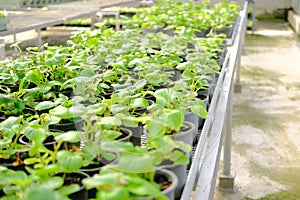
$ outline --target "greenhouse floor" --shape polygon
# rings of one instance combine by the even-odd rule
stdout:
[[[300,101],[300,47],[299,39],[294,33],[287,22],[261,21],[257,23],[256,30],[252,36],[250,31],[246,38],[244,53],[242,57],[241,79],[242,85],[242,93],[235,93],[234,97],[232,155],[232,172],[236,174],[235,181],[235,188],[234,192],[228,193],[220,192],[217,187],[214,199],[221,200],[260,199],[276,199],[280,200],[285,199],[289,200],[300,199]],[[219,170],[220,175],[222,172],[222,161]]]

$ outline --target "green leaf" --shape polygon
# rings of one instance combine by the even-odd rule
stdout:
[[[58,189],[58,192],[64,196],[66,196],[76,192],[80,190],[80,186],[76,184],[70,184],[72,185],[65,186]]]
[[[49,101],[45,101],[41,102],[35,106],[35,110],[44,110],[52,108],[56,106],[57,104],[53,102]]]
[[[55,176],[57,177],[51,177],[47,178],[47,180],[39,184],[39,187],[42,187],[47,188],[53,190],[58,188],[62,186],[64,182],[63,178],[61,177]]]
[[[163,121],[159,120],[152,119],[152,120],[147,122],[146,125],[146,130],[147,130],[149,135],[148,138],[153,138],[160,137],[164,135],[166,131],[166,128]]]
[[[61,142],[65,142],[64,141],[73,143],[81,141],[84,137],[84,133],[83,132],[75,131],[67,131],[69,132],[63,133],[61,134],[56,136],[55,139],[56,140]]]
[[[83,166],[83,161],[80,155],[75,153],[70,152],[65,150],[62,150],[57,153],[57,159],[59,166],[61,166],[63,169],[63,171],[68,172],[70,173],[79,169]]]
[[[130,142],[114,141],[103,141],[101,144],[101,146],[104,151],[113,152],[121,152],[134,150],[134,147],[132,143]]]
[[[166,126],[170,128],[172,130],[179,131],[181,126],[183,123],[184,119],[184,115],[182,111],[180,110],[166,109],[164,110],[165,114],[165,122]]]
[[[7,195],[0,198],[2,200],[20,200],[22,199],[18,196],[14,195]]]
[[[103,130],[101,134],[100,135],[101,139],[99,140],[114,140],[123,134],[119,131],[111,130]]]
[[[97,199],[110,200],[125,200],[129,199],[129,195],[127,190],[126,189],[122,187],[121,187],[116,186],[112,187],[108,190],[101,190],[96,193],[96,195]]]
[[[183,74],[182,72],[182,77],[185,79],[193,79],[195,76],[196,75],[189,70],[184,70]]]
[[[57,173],[59,169],[59,166],[56,164],[52,164],[48,165],[40,169],[38,169],[32,172],[35,174],[39,176],[41,176],[51,174]]]
[[[170,101],[170,96],[169,89],[165,88],[157,90],[156,90],[154,94],[154,95],[156,99],[156,103],[163,106],[168,106],[168,104]]]
[[[173,161],[174,164],[179,165],[187,165],[189,163],[189,159],[187,155],[184,152],[176,150],[175,151],[174,150],[170,156],[170,160]]]
[[[31,187],[25,190],[24,196],[24,200],[42,200],[40,199],[47,200],[64,200],[68,198],[64,197],[61,195],[56,191],[46,188],[35,185],[35,187]]]
[[[133,84],[135,85],[132,86],[132,90],[139,90],[143,88],[147,83],[148,82],[144,79],[142,79],[140,80]]]
[[[206,119],[208,116],[208,111],[207,113],[206,107],[199,105],[192,105],[191,107],[191,111],[202,118]]]
[[[19,124],[21,122],[22,118],[23,117],[18,117],[10,116],[10,117],[5,120],[6,121],[1,122],[0,126],[0,130],[2,130],[2,128],[9,129],[11,129],[15,124]]]
[[[149,104],[147,100],[143,98],[135,98],[137,99],[132,99],[130,102],[130,106],[134,108],[143,107],[147,107]]]
[[[63,56],[59,54],[54,55],[52,58],[47,59],[45,62],[46,65],[57,65],[62,64],[63,58]]]
[[[64,119],[80,118],[81,117],[87,112],[87,108],[86,108],[82,105],[76,105],[69,107],[71,108],[67,108],[65,107],[60,105],[49,111],[50,113],[51,114],[61,118]]]
[[[120,157],[118,165],[120,170],[123,171],[133,173],[137,173],[152,172],[155,170],[155,166],[153,164],[153,157],[150,156],[149,153],[137,153],[127,152],[123,152]]]
[[[112,116],[108,117],[102,117],[100,123],[100,124],[105,125],[105,127],[111,128],[110,127],[118,126],[122,125],[122,121],[119,118]]]
[[[25,76],[27,78],[25,79],[33,83],[37,84],[43,79],[44,75],[40,72],[38,68],[35,68],[35,69],[28,71]]]
[[[38,158],[28,158],[24,160],[24,164],[29,165],[31,165],[35,163],[39,163],[40,161],[40,159]]]
[[[162,194],[160,189],[160,185],[154,182],[152,183],[142,178],[133,176],[126,176],[129,178],[127,179],[130,183],[127,187],[128,190],[132,193],[142,197],[145,196],[152,197],[161,196]]]
[[[115,185],[117,184],[117,180],[123,175],[120,173],[115,171],[111,172],[105,172],[105,170],[104,169],[104,174],[102,170],[101,171],[101,175],[99,176],[95,176],[83,179],[82,182],[87,188],[87,189],[94,188],[107,185]]]
[[[65,107],[60,105],[49,111],[50,113],[50,114],[54,115],[63,119],[68,119],[72,117],[73,116],[70,116],[68,108]]]

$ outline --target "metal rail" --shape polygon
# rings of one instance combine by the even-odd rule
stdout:
[[[242,10],[240,13],[240,20],[237,25],[238,27],[236,34],[231,47],[228,47],[228,50],[214,93],[209,109],[209,116],[206,120],[199,139],[189,173],[187,177],[187,181],[184,188],[181,196],[181,200],[195,199],[199,200],[208,200],[213,199],[216,181],[224,135],[226,135],[224,147],[224,167],[223,172],[225,176],[232,176],[230,169],[231,149],[231,121],[234,74],[235,69],[239,67],[240,62],[239,62],[244,42],[243,42],[246,31],[246,25],[248,2],[246,1]]]

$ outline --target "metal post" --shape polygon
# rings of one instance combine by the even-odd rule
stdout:
[[[241,71],[240,73],[241,63],[241,55],[244,47],[246,32],[247,28],[247,24],[246,22],[247,18],[243,19],[246,20],[242,24],[243,28],[242,26],[241,40],[239,46],[238,54],[236,63],[237,67],[236,72],[236,81],[234,85],[234,92],[237,93],[241,93],[242,91],[242,87],[240,77]],[[252,3],[252,7],[254,4],[254,0],[248,0],[248,2]]]
[[[115,16],[116,20],[116,31],[119,31],[120,29],[120,21],[119,20],[120,16],[119,12],[116,12]]]
[[[94,30],[95,28],[96,18],[97,17],[93,16],[91,18],[91,30]]]
[[[239,93],[241,93],[242,89],[242,87],[240,79],[240,75],[241,61],[241,56],[239,55],[237,59],[237,63],[236,76],[236,82],[234,86],[234,92]]]
[[[251,28],[252,34],[254,34],[255,26],[255,13],[256,15],[255,10],[256,12],[255,5],[255,0],[248,0],[251,5],[252,9],[251,19],[252,21],[252,27]]]
[[[38,47],[40,48],[42,46],[42,42],[41,29],[36,29],[36,31],[38,35]]]
[[[19,55],[18,49],[17,46],[14,46],[14,51],[12,56],[13,58],[17,58]],[[16,34],[13,34],[14,45],[17,41],[17,39]]]
[[[5,40],[1,38],[0,39],[0,60],[4,60],[6,58],[5,51]]]
[[[223,159],[223,173],[219,178],[219,189],[223,191],[234,191],[234,182],[235,176],[236,175],[231,172],[231,151],[232,131],[232,117],[233,97],[233,82],[232,80],[231,85],[231,86],[228,97],[228,107],[226,119],[225,130],[224,128],[225,134],[224,138]]]

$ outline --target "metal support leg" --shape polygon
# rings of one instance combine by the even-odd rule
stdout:
[[[233,85],[231,85],[231,89],[228,98],[228,104],[227,117],[225,130],[224,145],[223,153],[224,158],[223,163],[223,173],[219,178],[219,189],[222,191],[230,192],[234,191],[234,182],[235,176],[236,175],[231,172],[231,151],[232,131],[232,118],[233,90]]]
[[[38,47],[40,48],[42,46],[42,42],[41,29],[36,29],[36,31],[38,35]]]
[[[96,18],[97,17],[93,16],[91,18],[91,30],[94,30],[95,28]]]
[[[14,46],[14,50],[12,56],[13,58],[17,58],[19,55],[18,47],[16,46]],[[17,39],[16,34],[13,34],[14,45],[17,41]]]
[[[241,38],[240,42],[239,47],[237,58],[236,65],[237,65],[236,74],[236,81],[234,85],[234,92],[237,93],[241,93],[242,91],[242,87],[240,78],[241,70],[241,58],[245,42],[246,32],[247,28],[246,21],[245,21],[244,21],[242,29]],[[252,6],[254,4],[253,2]],[[246,18],[244,19],[246,20]]]
[[[120,31],[120,19],[119,21],[120,15],[118,11],[115,15],[116,21],[116,31]]]
[[[98,19],[101,22],[103,20],[103,16],[114,16],[116,20],[115,29],[117,31],[121,30],[120,29],[120,15],[119,11],[101,11],[97,13]]]
[[[5,40],[1,38],[0,39],[0,60],[4,60],[6,58],[5,49]]]
[[[253,36],[255,29],[255,16],[256,12],[254,11],[256,11],[255,6],[255,0],[250,0],[249,3],[250,3],[252,8],[252,12],[251,16],[252,24],[251,31]]]
[[[242,91],[242,87],[240,79],[240,75],[241,61],[241,56],[239,55],[237,59],[237,63],[236,76],[236,82],[234,86],[234,92],[237,93],[241,93]]]

